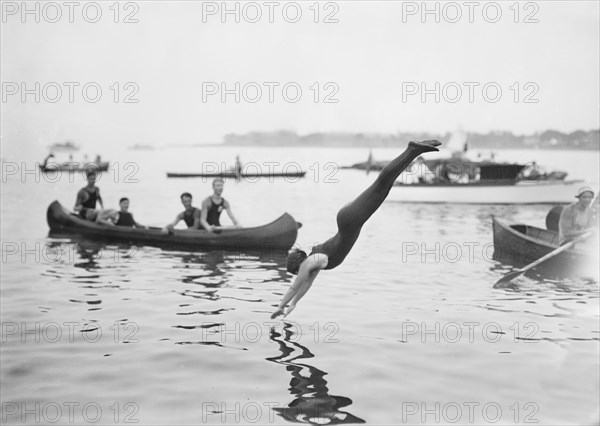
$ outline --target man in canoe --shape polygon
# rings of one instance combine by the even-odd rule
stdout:
[[[74,211],[78,212],[81,218],[87,220],[110,225],[114,225],[117,211],[113,209],[104,209],[103,202],[101,197],[99,188],[95,184],[97,177],[97,172],[95,168],[88,168],[86,172],[86,176],[88,184],[78,192]],[[96,205],[97,201],[100,205],[101,209],[96,209]]]
[[[174,221],[166,226],[163,231],[170,233],[173,232],[174,228],[179,222],[183,220],[187,226],[189,230],[194,230],[203,229],[201,223],[201,210],[192,206],[192,195],[187,192],[181,194],[180,198],[185,210],[177,215]]]
[[[213,232],[221,228],[220,220],[220,216],[223,210],[226,210],[235,227],[239,227],[239,223],[232,213],[229,203],[221,196],[224,188],[224,182],[222,178],[218,177],[213,180],[212,186],[213,188],[213,194],[205,199],[202,204],[201,219],[201,225],[210,232]]]
[[[582,235],[594,229],[597,225],[597,219],[594,218],[594,211],[591,207],[592,200],[594,199],[594,191],[589,187],[583,187],[578,190],[576,197],[578,201],[564,208],[561,214],[559,224],[559,240],[561,245]]]
[[[133,215],[128,211],[130,202],[128,198],[124,197],[119,200],[120,210],[118,213],[118,218],[116,221],[115,225],[120,226],[133,227],[138,228],[142,228],[147,229],[147,227],[138,223],[134,220]]]
[[[290,253],[287,260],[287,271],[298,276],[283,298],[276,311],[272,314],[271,319],[283,314],[287,315],[292,312],[298,302],[310,288],[319,272],[323,269],[332,269],[341,264],[355,243],[360,233],[361,228],[384,201],[398,176],[420,155],[427,152],[438,151],[437,146],[442,144],[435,140],[419,142],[410,142],[406,150],[383,168],[374,183],[353,201],[346,205],[338,212],[337,219],[338,230],[337,234],[323,243],[313,247],[309,256],[304,252],[296,249]],[[284,312],[284,308],[290,303],[288,309]]]

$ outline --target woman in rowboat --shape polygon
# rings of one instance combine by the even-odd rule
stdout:
[[[271,318],[275,318],[284,313],[284,308],[289,304],[284,316],[292,312],[299,300],[304,296],[311,286],[319,272],[323,269],[332,269],[341,264],[355,243],[362,227],[365,223],[384,201],[398,176],[405,169],[420,155],[426,152],[435,151],[441,143],[435,140],[419,142],[410,142],[406,150],[399,156],[384,167],[373,184],[368,188],[356,199],[342,208],[337,215],[338,233],[323,243],[313,247],[309,256],[304,252],[296,249],[290,253],[287,260],[287,271],[298,276],[283,298],[276,311],[272,314]]]

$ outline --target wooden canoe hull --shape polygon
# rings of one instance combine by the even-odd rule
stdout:
[[[47,220],[52,236],[61,235],[78,235],[106,241],[124,242],[148,245],[175,247],[181,247],[188,250],[212,248],[234,250],[250,249],[263,250],[279,249],[284,250],[291,248],[297,237],[299,225],[292,216],[286,213],[273,222],[262,226],[236,229],[224,229],[219,233],[213,233],[203,230],[176,230],[171,234],[166,234],[159,228],[146,229],[106,225],[84,220],[66,210],[58,201],[54,201],[47,209]]]
[[[559,247],[558,232],[523,224],[510,224],[505,220],[493,217],[494,259],[511,264],[517,267],[521,267],[531,263]],[[565,276],[582,273],[586,276],[598,261],[590,251],[575,248],[562,252],[535,268],[544,275]]]

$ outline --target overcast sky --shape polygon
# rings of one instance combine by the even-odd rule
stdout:
[[[1,58],[3,88],[2,111],[2,147],[4,154],[17,144],[21,147],[44,146],[57,140],[73,139],[87,145],[149,143],[155,144],[219,142],[225,134],[283,129],[306,133],[322,131],[376,132],[417,131],[446,132],[462,127],[466,131],[509,130],[519,134],[554,129],[566,132],[599,128],[599,1],[539,2],[475,2],[472,10],[463,2],[427,2],[431,11],[439,10],[439,24],[435,12],[423,15],[422,2],[344,2],[298,3],[302,14],[295,23],[298,6],[289,2],[274,2],[271,10],[263,1],[251,4],[228,2],[229,9],[240,8],[239,24],[234,14],[222,15],[221,2],[151,2],[121,3],[117,17],[111,2],[101,4],[102,15],[95,24],[96,9],[84,1],[74,9],[71,24],[68,7],[60,6],[61,18],[53,8],[40,9],[39,24],[34,13],[22,15],[21,2],[3,2]],[[235,103],[235,83],[240,82],[240,103]],[[222,102],[221,83],[232,91]],[[24,82],[33,91],[21,100]],[[92,103],[97,86],[103,91],[97,103]],[[39,82],[40,103],[35,102],[35,82]],[[69,102],[68,82],[73,84],[73,103]],[[423,100],[421,91],[423,87],[431,91]],[[85,99],[81,87],[90,82]],[[125,103],[126,94],[138,103]],[[273,103],[269,102],[269,85],[273,91]],[[57,95],[56,86],[62,86],[62,95]]]

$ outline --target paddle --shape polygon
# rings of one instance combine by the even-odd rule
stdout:
[[[502,284],[507,283],[543,262],[568,249],[577,243],[591,236],[594,233],[590,231],[563,245],[542,257],[530,264],[522,268],[507,274],[499,280],[494,284],[494,288],[498,288]]]

